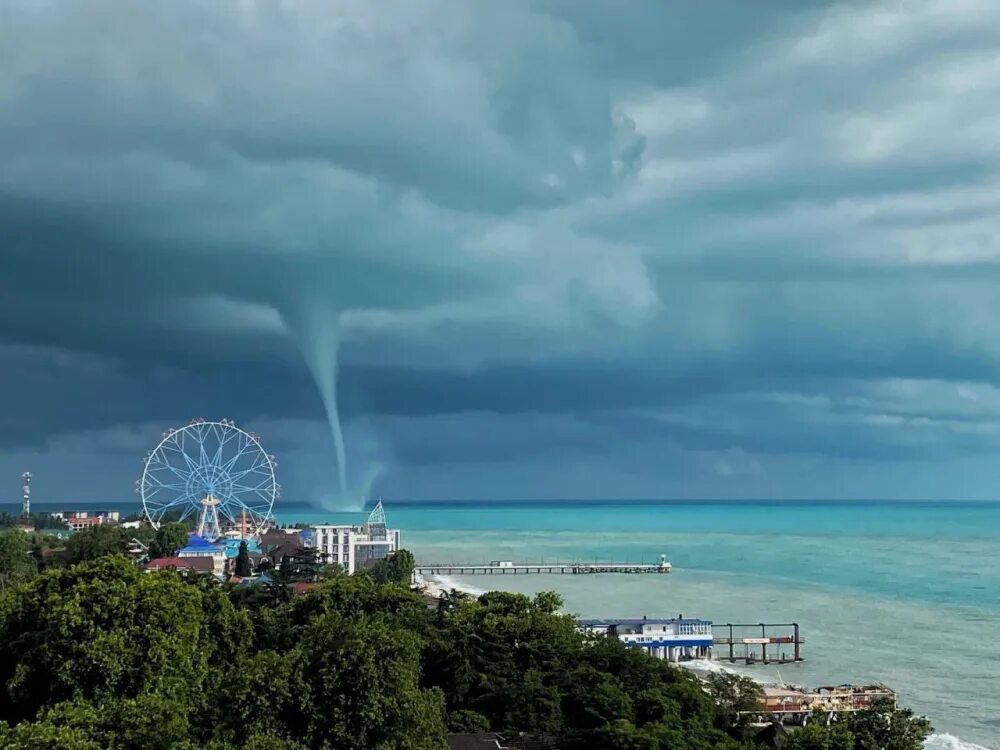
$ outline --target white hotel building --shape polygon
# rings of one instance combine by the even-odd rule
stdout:
[[[363,525],[319,525],[311,527],[311,539],[303,539],[305,546],[315,547],[323,563],[334,563],[340,565],[347,574],[352,574],[380,559],[384,559],[400,547],[400,530],[387,528],[385,514],[380,500]]]

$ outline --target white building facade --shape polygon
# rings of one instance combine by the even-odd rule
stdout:
[[[349,575],[361,570],[377,561],[386,558],[400,548],[400,530],[387,528],[385,514],[380,500],[363,525],[318,525],[311,528],[311,540],[304,540],[304,545],[315,547],[323,563],[339,564]]]
[[[682,618],[662,619],[645,618],[639,619],[584,619],[578,621],[578,628],[588,634],[616,637],[627,645],[644,649],[652,656],[676,662],[687,659],[710,658],[713,644],[712,622],[707,620]]]

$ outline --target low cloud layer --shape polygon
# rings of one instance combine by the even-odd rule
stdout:
[[[0,15],[0,395],[0,500],[15,500],[19,472],[30,468],[52,500],[125,499],[150,439],[194,416],[226,416],[254,426],[280,457],[286,496],[331,503],[367,491],[402,497],[992,497],[1000,415],[1000,345],[993,334],[1000,323],[1000,10],[978,0],[775,5],[769,11],[739,3],[711,12],[656,3],[500,3],[171,3],[153,7],[109,1],[98,4],[7,2]],[[332,352],[348,469],[339,477],[316,363]]]

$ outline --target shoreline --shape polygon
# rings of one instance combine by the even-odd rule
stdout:
[[[474,597],[481,595],[487,591],[448,576],[431,576],[425,577],[417,575],[414,580],[414,587],[425,597],[438,599],[446,593],[453,590],[462,592]],[[761,684],[767,683],[766,675],[755,674],[750,670],[741,670],[709,660],[699,659],[680,663],[676,665],[690,672],[700,679],[704,679],[712,672],[728,672],[747,677]],[[936,732],[928,737],[924,745],[924,750],[1000,750],[1000,745],[988,746],[965,740],[946,732]]]

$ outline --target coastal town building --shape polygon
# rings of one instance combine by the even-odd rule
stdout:
[[[269,529],[259,536],[258,542],[261,554],[260,562],[277,568],[286,557],[298,555],[306,544],[306,540],[312,538],[311,530],[286,529]]]
[[[50,514],[54,517],[64,519],[71,530],[78,531],[95,526],[107,524],[118,524],[120,516],[118,511],[68,511],[64,512],[54,512]]]
[[[210,559],[213,564],[211,573],[222,576],[228,573],[239,552],[239,547],[242,540],[237,539],[221,538],[215,542],[195,533],[191,533],[188,540],[188,544],[177,552],[177,557],[184,559],[197,558]],[[246,540],[250,556],[252,561],[259,563],[261,551],[256,540],[252,538]]]
[[[148,561],[143,567],[147,571],[171,570],[186,571],[197,573],[214,573],[214,561],[209,557],[188,557],[172,556],[158,558]]]
[[[761,686],[762,694],[761,705],[758,710],[741,712],[755,721],[803,726],[817,710],[831,718],[840,714],[868,710],[877,703],[884,703],[896,707],[896,693],[889,687],[880,683],[858,685],[846,684],[834,686],[823,686],[808,690],[798,685],[782,684],[765,684]]]
[[[190,558],[197,558],[212,560],[212,572],[218,575],[223,575],[226,569],[227,553],[227,545],[223,543],[213,542],[193,532],[189,537],[188,544],[177,552],[176,556],[183,559]]]
[[[324,563],[339,564],[345,572],[351,574],[387,557],[400,547],[400,530],[387,528],[385,513],[380,499],[363,525],[318,525],[311,528],[312,535],[303,539],[304,546],[315,548]]]
[[[658,619],[644,617],[640,619],[582,619],[578,621],[578,628],[585,633],[617,638],[627,645],[644,649],[652,656],[674,662],[698,658],[710,658],[713,643],[712,624],[709,620],[684,618]]]

